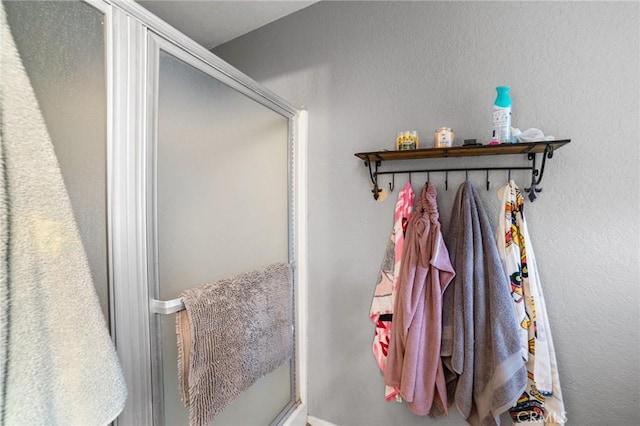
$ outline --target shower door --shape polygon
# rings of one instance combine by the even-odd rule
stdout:
[[[291,262],[294,267],[295,327],[303,331],[305,326],[306,238],[305,158],[304,125],[307,115],[262,87],[132,1],[90,0],[71,2],[4,2],[9,24],[51,136],[91,268],[97,292],[120,359],[128,391],[127,403],[115,425],[188,425],[187,414],[178,395],[174,315],[156,314],[150,307],[151,301],[176,299],[182,290],[277,262]],[[303,425],[306,419],[305,333],[295,333],[295,355],[291,362],[258,381],[216,418],[216,425]]]
[[[149,277],[151,297],[158,300],[177,299],[182,291],[277,262],[291,262],[293,258],[291,173],[292,167],[292,116],[269,102],[261,102],[229,78],[182,49],[155,35],[149,37],[150,140],[149,158],[152,191],[148,199]],[[279,422],[296,402],[294,359],[258,381],[216,417],[215,425],[266,425]],[[155,314],[151,321],[151,350],[157,355],[152,363],[152,375],[155,424],[188,425],[188,415],[179,397],[175,314]]]

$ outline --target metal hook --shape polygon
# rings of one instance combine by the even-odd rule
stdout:
[[[448,191],[448,171],[445,171],[445,191]]]
[[[511,169],[508,169],[508,182],[511,182]]]
[[[430,173],[431,172],[427,171],[427,182],[430,182]]]
[[[409,184],[412,185],[412,175],[413,174],[409,173]]]
[[[486,169],[486,188],[488,192],[490,189],[489,173],[489,169]]]
[[[395,186],[395,173],[393,173],[392,176],[392,182],[389,182],[389,189],[391,193],[394,190]]]
[[[465,170],[465,180],[468,180],[468,170]]]

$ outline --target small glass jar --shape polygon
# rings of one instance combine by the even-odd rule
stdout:
[[[396,143],[396,150],[411,150],[418,149],[419,145],[419,139],[417,131],[405,131],[403,132],[399,132],[397,136]]]
[[[439,148],[452,147],[454,137],[454,133],[451,128],[446,127],[442,127],[435,131],[434,144],[434,148]]]

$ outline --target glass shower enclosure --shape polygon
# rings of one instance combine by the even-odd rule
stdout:
[[[304,328],[305,238],[305,120],[306,114],[242,74],[135,3],[100,0],[95,1],[43,2],[3,1],[10,27],[45,119],[70,197],[100,301],[121,361],[129,394],[125,409],[115,423],[119,425],[188,425],[188,414],[178,395],[175,315],[161,313],[153,308],[155,302],[177,299],[182,291],[277,262],[289,262],[294,269],[294,357],[290,362],[259,380],[216,418],[216,425],[300,425],[306,422],[304,343]]]
[[[157,97],[152,109],[157,111],[156,136],[152,151],[154,194],[148,207],[152,254],[149,267],[159,301],[178,298],[183,290],[274,263],[290,262],[293,256],[289,225],[291,195],[289,177],[291,155],[289,118],[255,101],[220,81],[204,64],[191,60],[187,53],[156,37],[151,37],[149,52],[151,66],[157,66]],[[291,362],[261,379],[245,392],[217,417],[215,423],[221,425],[265,425],[278,421],[292,405],[294,395],[295,364]],[[154,391],[163,401],[163,413],[155,413],[167,425],[187,424],[188,416],[180,400],[178,389],[176,336],[174,315],[159,314],[151,324],[158,355]]]

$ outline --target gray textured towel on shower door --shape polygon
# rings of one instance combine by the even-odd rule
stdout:
[[[176,320],[179,353],[178,362],[180,382],[183,399],[189,411],[189,425],[207,425],[233,400],[260,378],[280,367],[291,358],[293,351],[292,310],[292,272],[289,264],[274,264],[263,269],[241,274],[200,287],[187,290],[181,294],[186,309],[178,313]]]

